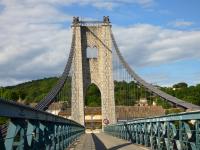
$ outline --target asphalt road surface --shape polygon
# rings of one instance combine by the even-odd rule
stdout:
[[[97,133],[93,134],[93,133],[91,134],[85,134],[80,137],[73,145],[68,148],[68,150],[149,150],[148,148],[133,144],[128,141],[127,141],[113,137],[104,133]]]

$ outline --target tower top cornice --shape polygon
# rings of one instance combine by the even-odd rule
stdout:
[[[80,20],[79,17],[73,17],[72,26],[92,26],[107,25],[111,25],[110,22],[111,24],[109,17],[110,16],[103,16],[103,20],[102,21],[96,20]]]

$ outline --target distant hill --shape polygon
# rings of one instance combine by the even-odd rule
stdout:
[[[20,99],[26,104],[33,103],[38,103],[51,89],[56,83],[58,81],[58,77],[49,77],[51,78],[46,78],[27,82],[14,86],[12,86],[4,87],[0,92],[2,98],[16,101]],[[143,89],[136,86],[134,82],[130,82],[128,83],[124,81],[117,82],[116,80],[114,83],[115,87],[115,101],[116,105],[134,105],[139,97],[143,97],[147,98],[149,104],[156,100],[157,104],[162,105],[165,109],[170,108],[170,106],[167,102],[163,102],[161,99],[154,97],[148,93]],[[195,86],[189,86],[185,83],[184,82],[173,85],[173,87],[158,87],[162,90],[170,94],[171,95],[181,99],[192,103],[198,105],[200,105],[200,83]],[[101,94],[98,88],[93,84],[91,84],[87,90],[85,102],[86,106],[95,106],[93,107],[101,106]],[[127,94],[127,89],[129,89]],[[71,89],[66,89],[69,90]]]
[[[1,92],[1,97],[7,99],[11,100],[15,100],[16,101],[20,99],[25,101],[27,104],[30,103],[36,102],[36,103],[40,101],[50,90],[56,83],[58,80],[58,78],[56,77],[49,77],[51,78],[47,78],[36,80],[31,81],[16,85],[17,86],[8,86],[3,88]]]
[[[171,95],[188,102],[198,105],[200,105],[200,84],[189,86],[185,83],[183,82],[175,84],[171,87],[163,87],[160,89]]]

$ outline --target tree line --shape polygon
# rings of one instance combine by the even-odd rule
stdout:
[[[15,86],[1,87],[0,96],[5,99],[12,100],[16,101],[20,99],[21,100],[26,104],[34,103],[38,103],[51,89],[56,83],[59,79],[56,77],[49,77],[51,78],[46,78],[38,80],[35,80],[17,85]],[[157,97],[151,93],[150,93],[143,87],[138,86],[135,82],[118,81],[114,81],[114,91],[115,101],[116,105],[126,105],[128,106],[136,104],[141,98],[146,98],[149,104],[152,104],[154,100],[158,105],[162,105],[165,108],[170,108],[170,105],[166,102]],[[182,82],[176,84],[171,87],[157,87],[159,88],[163,91],[171,95],[188,102],[198,105],[200,105],[200,84],[189,86],[186,83]],[[91,84],[87,90],[85,98],[85,105],[88,106],[94,107],[101,106],[101,93],[97,86],[93,84]],[[71,90],[70,86],[67,86],[66,90],[70,91]],[[70,81],[69,79],[69,83],[70,85]]]

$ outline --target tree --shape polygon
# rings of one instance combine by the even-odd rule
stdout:
[[[14,101],[18,100],[19,96],[17,93],[17,92],[9,90],[6,90],[3,95],[3,98],[10,100],[16,100]]]
[[[91,107],[100,107],[101,105],[101,94],[99,89],[95,84],[91,84],[88,88],[86,93],[85,100],[85,105]]]
[[[48,78],[37,80],[31,81],[14,86],[4,87],[1,91],[2,98],[4,98],[10,100],[18,100],[19,97],[24,100],[26,104],[30,103],[37,102],[41,101],[56,83],[59,79],[56,77],[50,77],[52,78]],[[134,105],[140,97],[144,97],[147,98],[149,104],[151,100],[151,102],[156,99],[146,91],[146,89],[140,87],[133,81],[129,82],[125,81],[114,81],[114,85],[115,103],[117,105]],[[174,88],[178,88],[179,89],[174,91],[172,87],[160,87],[161,90],[169,94],[185,101],[199,105],[200,105],[200,84],[189,86],[184,82],[183,82],[178,83],[173,85]],[[92,84],[91,84],[87,90],[85,101],[86,106],[101,106],[101,95],[100,91],[96,85]],[[60,100],[67,100],[70,105],[71,97],[71,79],[70,77],[65,86],[65,93],[64,91],[65,98],[61,97]],[[158,100],[157,104],[161,105],[166,108],[169,108],[168,102],[166,102],[162,100]]]
[[[187,88],[188,87],[187,83],[183,82],[179,82],[181,83],[178,83],[174,85],[173,84],[173,88]]]

